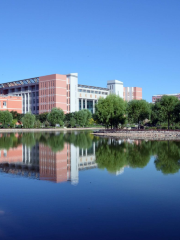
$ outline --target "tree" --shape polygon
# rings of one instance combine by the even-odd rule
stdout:
[[[104,100],[104,98],[100,98],[95,106],[95,120],[96,120],[100,123],[104,124],[108,127],[110,124],[112,129],[113,126],[117,127],[119,123],[123,124],[125,120],[126,104],[124,100],[118,96],[113,94],[109,94]]]
[[[138,124],[139,126],[139,122],[145,120],[147,118],[149,118],[150,111],[150,107],[148,102],[144,100],[133,100],[129,102],[128,103],[127,111],[128,113],[128,119],[133,122]]]
[[[174,96],[169,96],[166,95],[162,96],[162,97],[159,102],[160,104],[160,113],[162,117],[162,118],[164,121],[168,121],[168,130],[169,128],[170,122],[175,120],[175,108],[176,106],[179,102],[178,98]]]
[[[71,127],[74,127],[76,123],[76,121],[73,117],[70,119],[70,123]]]
[[[13,118],[11,113],[8,111],[0,111],[0,122],[5,125],[6,124],[10,124],[11,123]]]
[[[21,121],[22,121],[24,129],[25,128],[33,128],[34,126],[35,120],[35,116],[31,113],[29,112],[25,114]]]
[[[46,121],[47,119],[47,117],[49,113],[47,112],[46,112],[39,114],[39,115],[37,120],[41,120],[39,121],[42,122],[42,123]]]
[[[56,126],[54,125],[58,124],[62,125],[63,124],[64,116],[65,118],[63,110],[59,108],[52,108],[51,112],[49,113],[47,119],[51,124],[52,126]]]
[[[34,124],[34,128],[40,128],[41,126],[41,122],[38,120],[36,120]]]
[[[20,121],[23,116],[22,115],[24,114],[21,114],[16,111],[10,111],[10,112],[12,115],[13,119],[17,119],[17,121]]]
[[[176,105],[174,109],[175,120],[176,122],[180,122],[180,100]]]

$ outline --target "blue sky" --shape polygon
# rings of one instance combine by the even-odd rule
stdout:
[[[72,72],[78,72],[80,84],[92,85],[106,87],[107,80],[117,79],[124,82],[124,86],[135,86],[143,88],[143,98],[151,102],[151,95],[162,93],[173,93],[180,92],[180,0],[33,0],[29,1],[19,0],[0,0],[0,82],[12,81],[26,78],[46,75],[54,73],[64,74]]]

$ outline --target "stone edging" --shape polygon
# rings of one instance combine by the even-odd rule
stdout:
[[[164,140],[167,139],[175,140],[179,139],[180,141],[180,132],[178,131],[126,131],[122,130],[124,131],[112,132],[105,131],[101,132],[94,132],[93,134],[97,136],[114,137],[120,137],[132,139],[160,139],[158,140],[162,139]]]
[[[54,132],[58,131],[56,132],[62,131],[60,132],[64,131],[62,132],[67,131],[81,131],[79,130],[83,131],[82,130],[86,131],[91,130],[98,130],[101,128],[51,128],[53,129],[49,128],[35,129],[27,129],[19,128],[21,129],[16,128],[18,129],[0,129],[0,133],[4,133],[6,132],[10,133],[19,132]]]

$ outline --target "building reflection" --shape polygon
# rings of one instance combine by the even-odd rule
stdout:
[[[16,148],[13,148],[9,150],[0,150],[0,170],[5,173],[37,179],[50,181],[58,183],[63,182],[70,181],[74,185],[78,184],[79,180],[79,171],[84,170],[95,168],[97,167],[95,155],[95,144],[93,141],[91,148],[87,149],[80,149],[79,147],[75,147],[73,144],[65,143],[62,151],[53,152],[50,147],[43,144],[39,143],[32,147],[28,147],[25,145],[20,145]]]

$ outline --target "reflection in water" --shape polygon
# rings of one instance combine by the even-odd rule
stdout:
[[[35,133],[13,134],[1,134],[0,139],[0,164],[1,172],[43,180],[47,180],[55,182],[60,182],[71,181],[72,184],[76,185],[79,180],[79,171],[98,167],[102,169],[106,169],[111,173],[118,175],[123,174],[125,167],[136,168],[144,168],[150,160],[151,156],[154,156],[156,169],[160,171],[164,174],[172,174],[178,172],[180,167],[180,142],[168,141],[156,141],[124,140],[106,139],[94,137],[92,134],[85,132],[74,132],[72,133]]]
[[[79,170],[91,169],[98,166],[95,162],[95,146],[97,138],[92,135],[82,132],[80,133],[67,134],[59,133],[48,133],[38,134],[32,133],[18,134],[14,135],[16,138],[20,139],[19,144],[15,149],[13,144],[4,144],[3,147],[4,149],[0,151],[0,163],[1,171],[12,174],[43,180],[47,180],[57,182],[71,181],[72,184],[76,185],[78,182],[79,174]],[[12,135],[6,135],[7,138],[11,138]],[[4,137],[3,134],[1,137],[3,142]],[[12,149],[8,150],[10,145]],[[81,148],[77,146],[79,144]],[[81,139],[82,136],[83,142]]]

